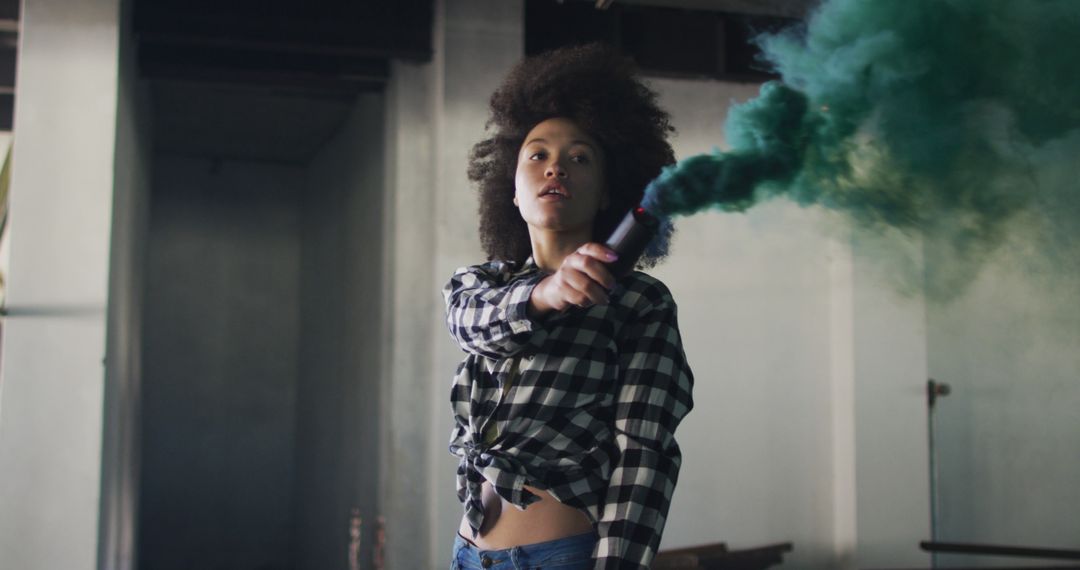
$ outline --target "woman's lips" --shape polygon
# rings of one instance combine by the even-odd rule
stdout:
[[[539,200],[552,202],[557,201],[569,200],[569,197],[567,196],[554,193],[550,193],[548,194],[544,194],[539,197]]]
[[[562,184],[548,184],[540,191],[538,198],[544,201],[558,201],[570,199],[570,194]]]

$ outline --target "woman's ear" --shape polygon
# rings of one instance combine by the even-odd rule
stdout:
[[[513,199],[513,203],[515,207],[519,207],[518,197],[517,199],[516,195]]]

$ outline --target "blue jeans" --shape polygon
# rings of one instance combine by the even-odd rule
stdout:
[[[551,541],[499,550],[482,550],[467,541],[459,535],[455,540],[450,570],[590,570],[594,567],[593,551],[599,537],[594,533],[590,532]]]

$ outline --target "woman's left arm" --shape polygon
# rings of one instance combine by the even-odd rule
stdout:
[[[668,290],[658,281],[642,290],[636,317],[624,330],[619,345],[620,378],[615,407],[615,436],[620,455],[612,473],[597,529],[600,536],[595,569],[647,570],[657,551],[681,464],[681,453],[674,437],[674,430],[692,407],[693,375],[686,361],[677,324],[676,306]]]

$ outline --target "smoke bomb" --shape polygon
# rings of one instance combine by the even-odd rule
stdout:
[[[613,275],[620,276],[632,270],[638,260],[645,251],[660,227],[660,221],[640,206],[633,209],[626,215],[607,240],[605,244],[620,256],[617,260],[609,264],[609,269]]]

